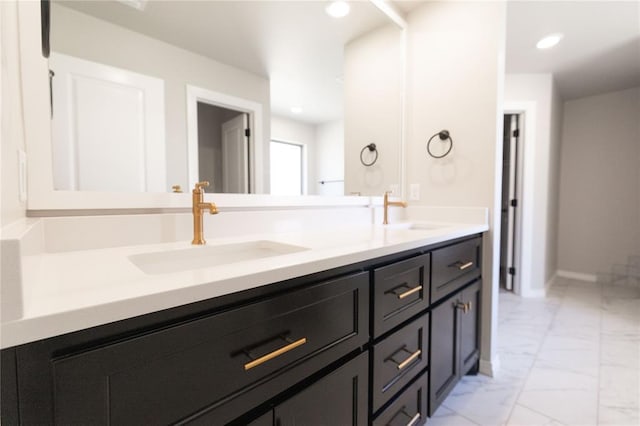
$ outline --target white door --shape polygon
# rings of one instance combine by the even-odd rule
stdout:
[[[248,169],[249,156],[248,149],[248,137],[246,132],[248,128],[248,115],[243,113],[222,124],[222,187],[224,193],[249,193],[249,180]]]
[[[53,52],[48,61],[54,73],[52,92],[53,100],[52,137],[54,188],[60,190],[150,192],[164,192],[168,190],[166,182],[164,99],[164,84],[163,80],[117,68]]]

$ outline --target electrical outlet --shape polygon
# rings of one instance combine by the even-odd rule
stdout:
[[[415,201],[419,201],[420,199],[420,185],[418,184],[411,184],[410,187],[410,200]]]
[[[398,196],[399,192],[399,185],[397,184],[390,184],[389,186],[389,190],[392,196]]]
[[[19,202],[27,202],[27,159],[26,154],[24,150],[18,149],[18,157],[19,187]]]

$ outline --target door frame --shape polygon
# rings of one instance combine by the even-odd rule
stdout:
[[[186,85],[187,121],[187,144],[189,189],[193,187],[198,180],[199,173],[198,158],[198,133],[197,106],[199,102],[248,114],[249,127],[251,131],[249,138],[249,187],[254,189],[255,193],[262,194],[264,190],[263,173],[264,145],[262,136],[263,124],[263,118],[262,105],[257,102],[191,85]]]
[[[517,163],[516,190],[518,196],[518,206],[516,210],[515,239],[513,260],[516,271],[513,281],[513,289],[514,293],[524,297],[539,297],[545,295],[531,289],[532,263],[533,221],[533,201],[535,173],[534,143],[535,139],[536,102],[504,102],[502,114],[514,114],[519,116],[519,122],[520,132]]]

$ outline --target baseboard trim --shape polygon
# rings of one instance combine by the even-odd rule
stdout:
[[[496,377],[497,374],[500,368],[500,360],[498,356],[496,356],[490,361],[485,360],[481,359],[479,365],[479,371],[480,373],[490,377]]]
[[[597,277],[593,274],[589,274],[581,273],[570,271],[558,270],[556,276],[560,277],[577,280],[588,282],[597,282]]]
[[[554,285],[558,277],[558,272],[557,270],[547,282],[545,285],[545,295],[549,292],[550,288]]]

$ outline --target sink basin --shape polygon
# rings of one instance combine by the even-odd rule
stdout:
[[[146,274],[160,274],[178,272],[228,264],[299,252],[309,248],[264,240],[239,243],[207,246],[198,246],[182,249],[138,254],[129,256],[129,260]]]
[[[427,223],[412,223],[409,227],[408,229],[413,230],[430,230],[441,229],[447,227],[448,225],[439,224]]]

